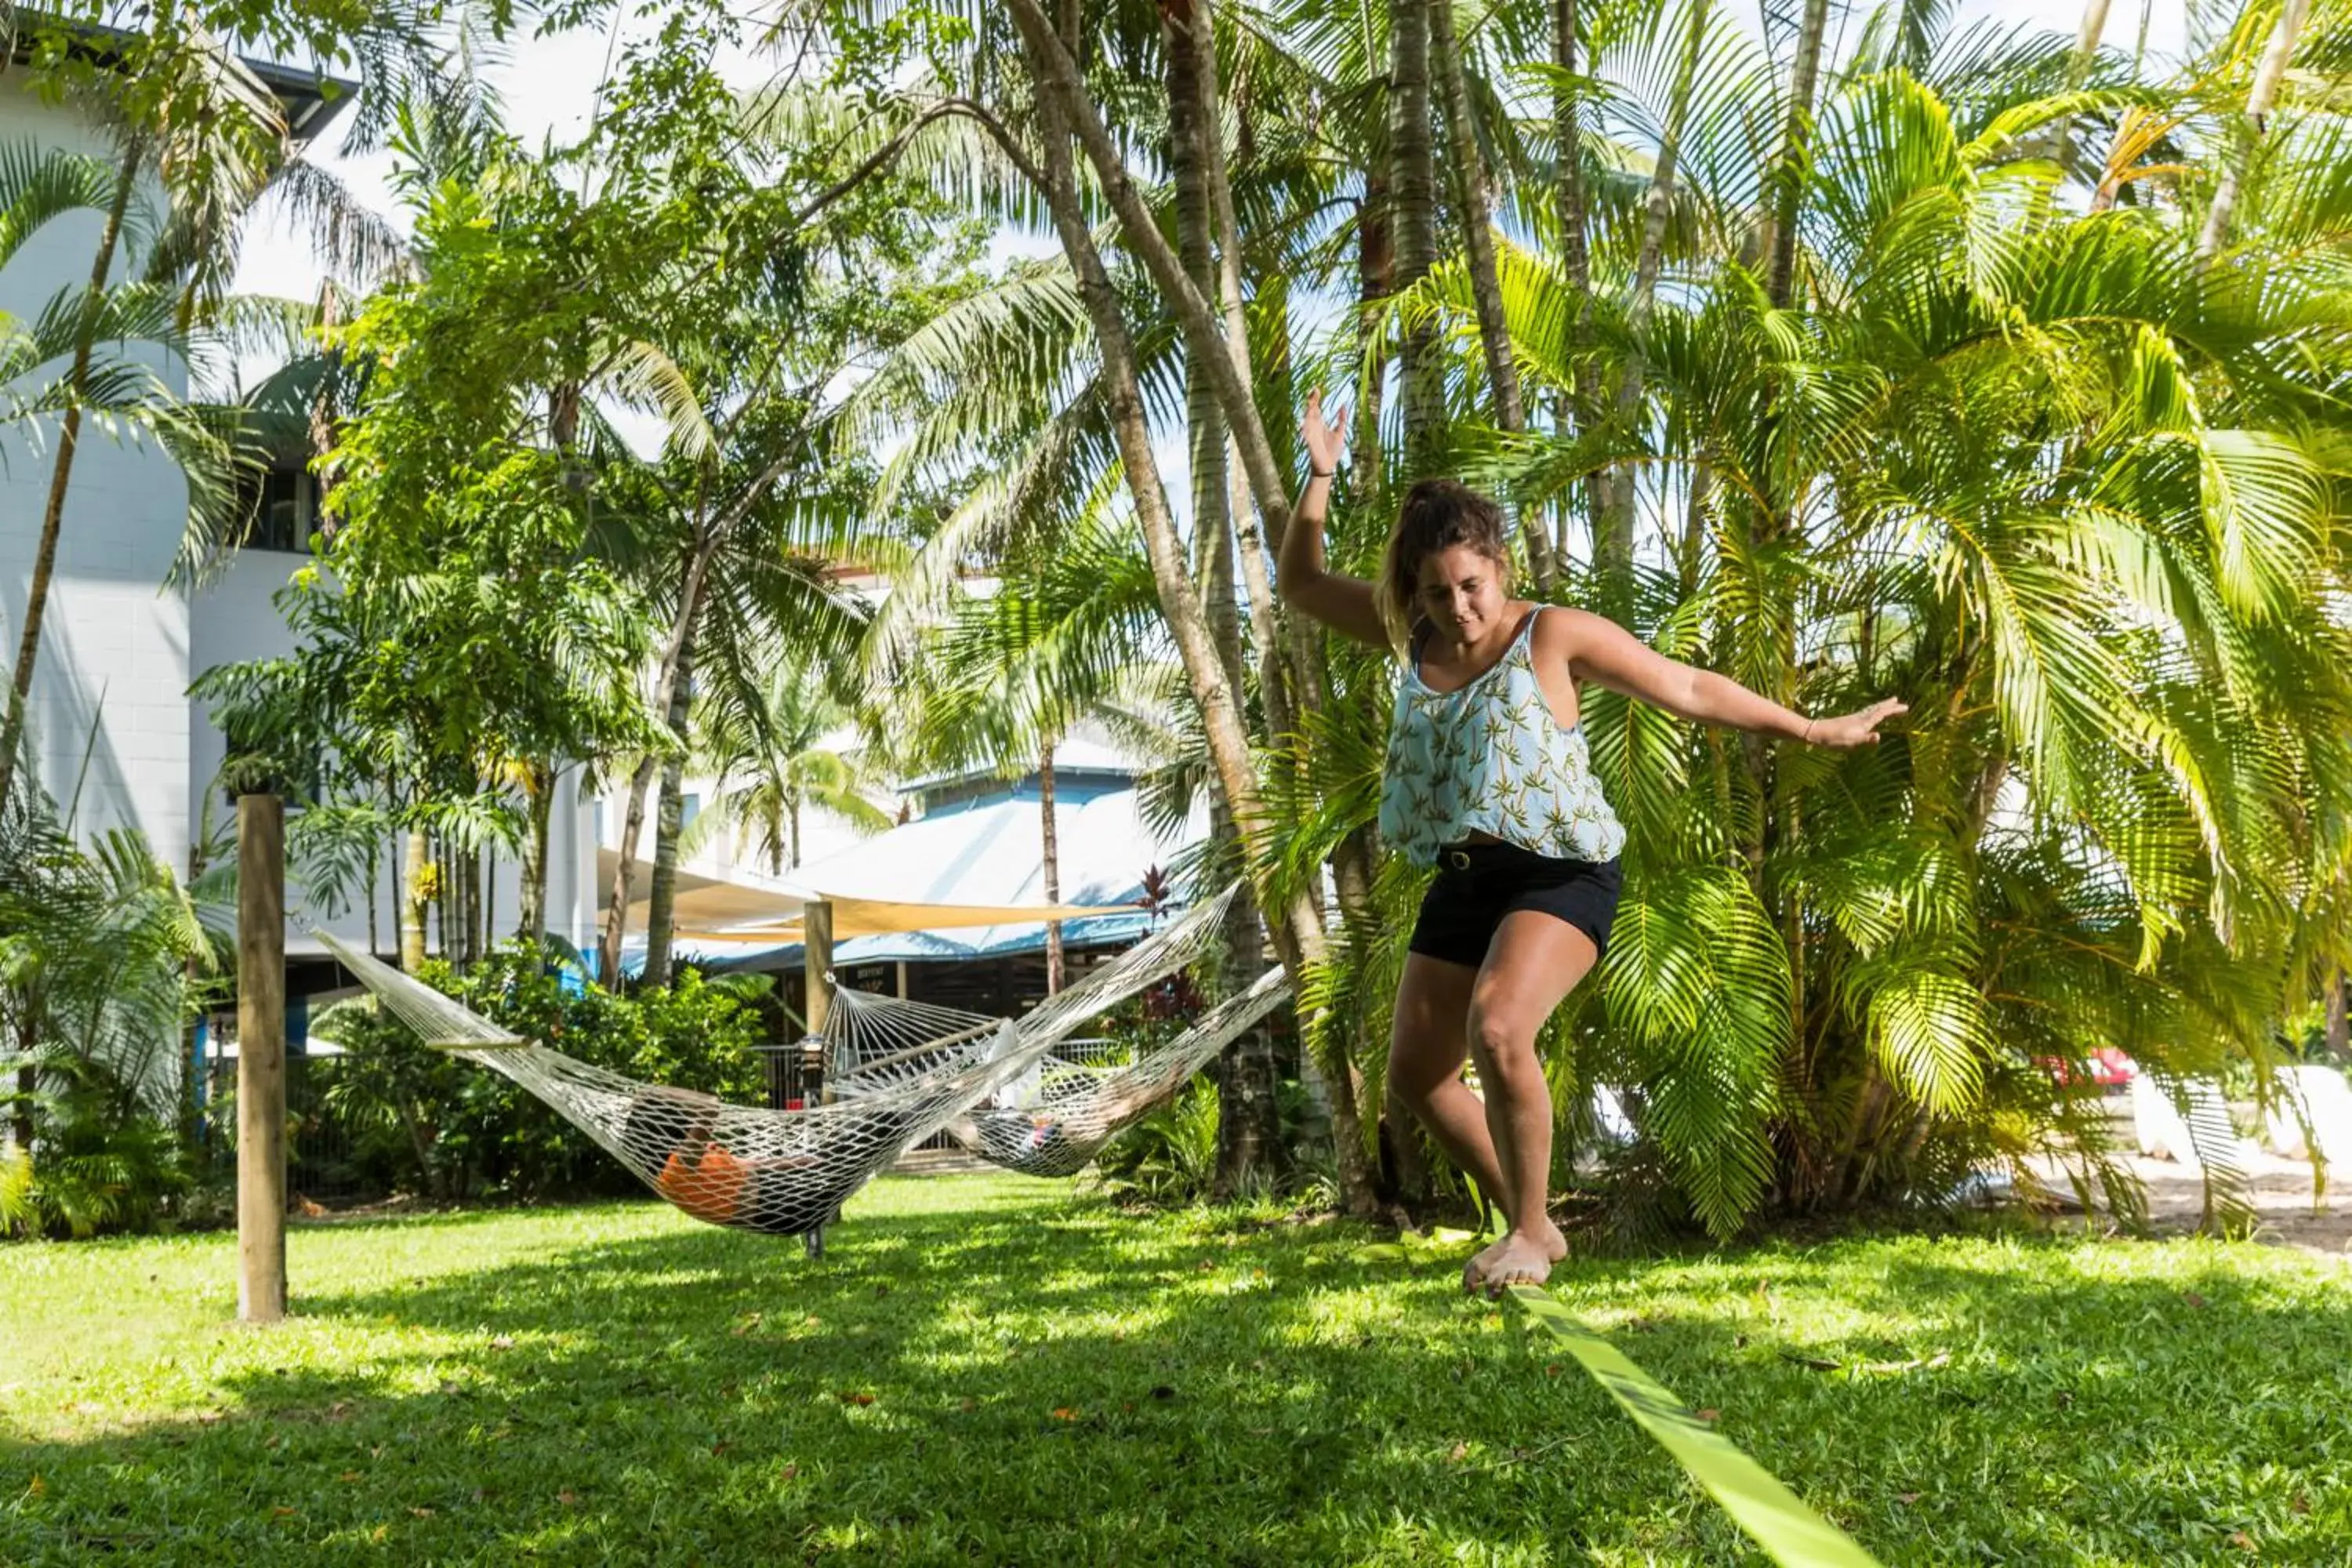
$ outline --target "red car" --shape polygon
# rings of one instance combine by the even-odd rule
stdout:
[[[2074,1063],[2049,1057],[2035,1058],[2036,1062],[2062,1084],[2086,1080],[2105,1089],[2127,1086],[2137,1075],[2137,1065],[2116,1047],[2095,1047],[2086,1059]]]

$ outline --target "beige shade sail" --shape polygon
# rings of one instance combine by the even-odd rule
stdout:
[[[826,896],[834,910],[833,935],[836,941],[869,935],[1076,919],[1135,911],[1139,905],[957,905],[885,901]],[[764,945],[802,941],[803,922],[795,918],[784,921],[710,929],[679,927],[679,934],[699,941],[748,942]]]
[[[803,914],[809,901],[824,899],[834,906],[833,934],[836,942],[860,936],[1053,921],[1130,912],[1141,907],[1134,904],[957,904],[861,899],[800,886],[719,880],[679,869],[673,916],[677,936],[692,941],[767,946],[803,941]],[[642,933],[649,918],[649,903],[641,900],[631,904],[630,930]],[[600,874],[608,887],[618,858],[614,850],[599,850]],[[640,887],[650,879],[650,866],[640,859],[637,879]]]

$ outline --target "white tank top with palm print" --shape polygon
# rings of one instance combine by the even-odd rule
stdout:
[[[1434,692],[1420,679],[1418,656],[1410,658],[1396,694],[1378,825],[1383,837],[1416,865],[1434,864],[1441,847],[1482,832],[1546,857],[1598,862],[1612,859],[1622,852],[1625,832],[1592,774],[1581,725],[1563,727],[1557,721],[1536,673],[1530,647],[1538,608],[1528,615],[1500,661],[1456,691]]]

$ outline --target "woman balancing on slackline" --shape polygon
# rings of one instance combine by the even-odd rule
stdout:
[[[1322,536],[1331,479],[1345,447],[1346,412],[1327,426],[1318,392],[1308,398],[1302,431],[1312,471],[1278,561],[1278,592],[1299,610],[1356,640],[1401,653],[1405,664],[1393,710],[1379,822],[1383,837],[1416,864],[1438,866],[1416,921],[1395,1005],[1387,1081],[1450,1155],[1506,1212],[1508,1232],[1466,1265],[1465,1289],[1496,1294],[1509,1283],[1541,1283],[1567,1246],[1547,1212],[1552,1132],[1550,1097],[1533,1047],[1547,1017],[1598,963],[1619,895],[1623,830],[1592,775],[1579,720],[1578,684],[1589,681],[1689,719],[1842,749],[1874,742],[1876,725],[1906,709],[1892,699],[1844,717],[1809,719],[1717,675],[1664,658],[1604,616],[1512,598],[1505,520],[1496,502],[1454,479],[1422,479],[1406,493],[1375,584],[1326,571]],[[1485,1105],[1460,1079],[1465,1054],[1475,1061]]]

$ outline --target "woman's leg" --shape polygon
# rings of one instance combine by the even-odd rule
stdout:
[[[1505,917],[1472,986],[1466,1023],[1467,1042],[1484,1090],[1485,1116],[1500,1172],[1499,1189],[1512,1229],[1473,1261],[1470,1286],[1496,1293],[1508,1283],[1540,1283],[1566,1250],[1564,1239],[1548,1215],[1548,1180],[1552,1150],[1553,1115],[1549,1089],[1535,1050],[1537,1036],[1552,1012],[1597,963],[1598,951],[1588,934],[1550,914],[1520,910]]]
[[[1387,1079],[1391,1092],[1426,1126],[1445,1153],[1495,1202],[1508,1204],[1506,1187],[1480,1099],[1460,1079],[1468,1047],[1465,1026],[1479,970],[1413,952],[1408,953],[1394,1007]],[[1465,1289],[1476,1281],[1465,1271]]]

